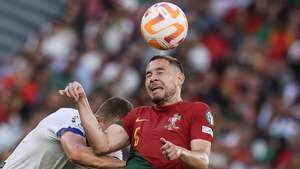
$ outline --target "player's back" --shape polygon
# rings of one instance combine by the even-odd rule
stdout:
[[[64,167],[67,163],[68,159],[64,152],[60,143],[59,136],[60,132],[64,129],[69,127],[73,128],[74,126],[79,130],[83,132],[82,128],[81,130],[79,115],[77,110],[68,108],[62,108],[57,111],[51,114],[44,119],[39,123],[35,129],[34,129],[25,137],[6,161],[3,169],[60,169]]]

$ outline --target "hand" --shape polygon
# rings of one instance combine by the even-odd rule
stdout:
[[[66,96],[73,99],[74,99],[77,103],[80,98],[86,97],[86,96],[85,92],[83,88],[79,82],[74,81],[74,82],[69,83],[64,90],[59,90],[59,94],[63,96]]]
[[[160,140],[163,146],[161,148],[162,153],[166,159],[170,160],[174,160],[179,158],[181,156],[182,152],[184,149],[181,147],[177,146],[171,142],[166,140],[165,138],[161,138]]]

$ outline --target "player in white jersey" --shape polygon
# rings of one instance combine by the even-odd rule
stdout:
[[[96,156],[92,149],[86,145],[87,143],[85,133],[81,125],[80,116],[76,109],[66,108],[61,108],[43,119],[21,142],[10,156],[6,159],[3,169],[54,169],[81,168],[77,165],[88,167],[103,168],[120,168],[125,166],[125,162],[121,161],[122,157],[122,153],[121,151],[113,153],[108,156]],[[101,127],[106,128],[113,123],[114,123],[129,112],[132,108],[132,104],[128,101],[119,97],[114,97],[105,101],[96,111],[95,115]]]

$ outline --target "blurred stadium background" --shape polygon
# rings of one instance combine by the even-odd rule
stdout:
[[[189,34],[183,45],[166,53],[179,58],[184,64],[187,79],[184,85],[183,94],[184,99],[205,101],[211,106],[215,121],[215,136],[211,156],[211,169],[300,169],[300,163],[300,14],[300,0],[185,0],[183,1],[173,1],[185,11],[189,21]],[[141,37],[139,29],[140,20],[146,8],[158,1],[134,0],[0,0],[0,143],[0,162],[5,159],[24,135],[30,131],[44,116],[61,106],[71,104],[58,95],[57,91],[73,80],[81,82],[92,100],[99,102],[110,96],[120,95],[128,98],[137,106],[150,104],[143,86],[145,64],[150,57],[161,52],[150,47]]]

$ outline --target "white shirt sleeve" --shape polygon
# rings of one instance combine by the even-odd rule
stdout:
[[[109,154],[108,155],[116,158],[120,160],[123,160],[123,155],[121,150],[118,150],[120,151],[113,152]]]
[[[59,140],[61,136],[64,132],[69,131],[82,136],[85,137],[85,133],[82,126],[81,125],[80,116],[77,110],[76,109],[66,108],[63,108],[59,109],[55,112],[46,118],[44,123],[48,123],[47,125],[50,130],[56,135],[56,139],[58,139]]]

